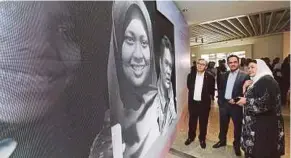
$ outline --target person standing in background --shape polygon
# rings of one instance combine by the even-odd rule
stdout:
[[[213,76],[215,79],[217,74],[217,69],[215,69],[215,62],[211,61],[212,62],[209,62],[207,70],[207,72]]]
[[[288,90],[290,90],[290,53],[284,60],[281,68],[282,78],[282,85],[284,85],[281,90],[282,92],[282,105],[285,105],[286,103]]]
[[[192,61],[194,62],[191,64],[193,64],[191,68],[191,71],[196,71],[197,67],[196,66],[196,61]]]
[[[280,58],[278,57],[276,57],[273,61],[271,65],[274,70],[275,65],[279,63],[280,62]]]
[[[209,114],[211,106],[211,99],[213,98],[214,94],[215,86],[215,82],[214,77],[209,74],[205,71],[207,67],[207,61],[203,59],[199,59],[197,63],[197,71],[195,72],[192,71],[188,76],[187,78],[188,98],[188,108],[190,117],[189,118],[189,126],[188,137],[186,141],[185,140],[185,145],[189,145],[190,144],[195,140],[196,135],[196,131],[197,121],[199,117],[199,128],[200,132],[199,139],[201,148],[206,148],[206,141],[205,143],[206,138],[208,121]]]
[[[264,59],[266,60],[264,60],[271,71],[272,69],[273,71],[273,67],[272,67],[270,58],[266,57]]]
[[[217,77],[216,75],[217,83],[217,87],[218,91],[220,87],[220,79],[222,74],[223,76],[224,72],[225,74],[227,70],[224,63],[223,64],[223,60],[220,60],[218,61],[219,65],[217,68]]]
[[[281,84],[282,78],[281,68],[282,64],[280,62],[280,57],[279,59],[278,57],[274,59],[272,64],[273,70],[273,75],[275,80],[279,83],[280,89],[282,89],[282,82]]]
[[[240,65],[240,70],[247,73],[248,69],[247,64],[247,60],[245,58],[241,58]]]
[[[218,148],[226,145],[226,139],[230,118],[232,118],[234,125],[234,140],[233,145],[236,155],[239,156],[241,155],[240,146],[240,142],[242,122],[242,107],[241,107],[235,103],[235,98],[243,96],[242,87],[245,81],[249,79],[248,75],[243,72],[239,70],[239,57],[235,55],[230,55],[227,59],[229,67],[230,67],[230,71],[226,73],[221,76],[221,80],[220,87],[218,93],[218,101],[220,117],[220,126],[219,141],[212,148]]]
[[[217,76],[217,68],[215,68],[215,62],[211,61],[212,62],[209,62],[207,70],[208,73],[214,77],[214,78],[216,82]],[[211,97],[213,97],[212,100],[214,100],[214,95]],[[215,89],[216,91],[216,88]]]

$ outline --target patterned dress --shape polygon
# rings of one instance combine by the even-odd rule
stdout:
[[[285,154],[284,153],[285,148],[284,143],[284,126],[283,119],[281,113],[281,101],[280,90],[278,85],[276,81],[270,76],[264,76],[254,84],[254,86],[249,88],[246,93],[247,102],[243,110],[243,120],[241,142],[242,149],[244,150],[246,155],[251,155],[248,157],[263,158],[275,158]]]

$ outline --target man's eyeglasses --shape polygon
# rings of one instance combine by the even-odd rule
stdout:
[[[206,66],[206,64],[202,63],[197,63],[197,65],[204,66]]]

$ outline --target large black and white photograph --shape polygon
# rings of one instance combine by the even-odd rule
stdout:
[[[109,110],[107,79],[107,69],[108,53],[111,31],[111,12],[112,2],[47,2],[41,1],[27,2],[6,1],[0,3],[0,42],[0,149],[0,158],[79,158],[89,157],[94,139],[103,132],[107,122],[105,113]]]
[[[173,123],[177,114],[176,110],[175,91],[175,70],[174,39],[174,27],[165,17],[161,17],[162,26],[157,18],[158,12],[156,9],[156,2],[152,1],[114,1],[112,9],[112,28],[109,59],[108,62],[108,79],[109,99],[111,115],[113,155],[134,158],[144,157],[158,138],[166,133],[168,129]],[[166,32],[162,31],[164,26],[169,28]]]
[[[162,135],[166,134],[170,126],[173,125],[175,119],[177,115],[176,99],[175,101],[176,96],[175,71],[175,58],[174,35],[174,25],[163,15],[159,12],[157,12],[155,18],[154,36],[155,42],[155,52],[157,71],[157,75],[158,79],[157,84],[158,91],[157,98],[158,101],[156,103],[158,107],[158,118],[159,128]]]
[[[118,156],[123,155],[123,157],[143,157],[155,141],[160,135],[157,108],[155,104],[155,100],[157,95],[157,79],[155,63],[152,16],[154,15],[155,9],[155,2],[145,1],[114,1],[112,9],[112,27],[111,46],[108,64],[108,76],[109,98],[110,102],[112,131],[113,135],[113,140],[119,140],[122,142],[113,142],[113,153]],[[121,128],[114,128],[119,126]]]

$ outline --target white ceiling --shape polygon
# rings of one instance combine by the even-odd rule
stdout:
[[[283,8],[290,7],[290,1],[222,1],[224,2],[218,1],[185,1],[175,0],[175,2],[180,10],[187,9],[188,9],[188,11],[183,13],[189,25],[195,24],[199,24],[205,22],[226,18],[243,15],[260,12],[265,11],[273,10]]]

